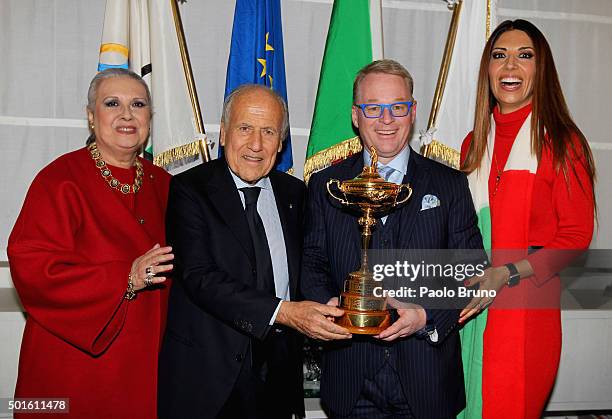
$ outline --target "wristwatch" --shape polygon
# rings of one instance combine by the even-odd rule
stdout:
[[[504,265],[509,271],[510,275],[506,283],[507,287],[513,287],[519,284],[521,278],[519,273],[516,267],[513,263],[509,263]]]

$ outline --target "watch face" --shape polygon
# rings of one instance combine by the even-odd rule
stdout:
[[[507,283],[508,288],[509,287],[517,286],[520,280],[520,275],[516,267],[513,263],[509,263],[504,266],[508,269],[508,270],[510,274]]]
[[[511,287],[518,285],[520,281],[520,275],[518,274],[516,274],[509,277],[507,284],[510,288]]]

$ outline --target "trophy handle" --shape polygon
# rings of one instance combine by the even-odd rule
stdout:
[[[406,190],[408,192],[406,196],[406,197],[401,200],[394,203],[394,205],[400,205],[404,203],[409,199],[412,194],[412,189],[409,184],[401,184],[398,191],[398,197],[402,190]]]
[[[328,192],[331,196],[342,204],[345,205],[349,205],[351,204],[346,198],[346,194],[344,198],[344,199],[337,196],[333,193],[330,187],[335,183],[337,186],[338,190],[342,191],[340,181],[336,179],[332,179],[327,182],[326,188],[327,187]]]

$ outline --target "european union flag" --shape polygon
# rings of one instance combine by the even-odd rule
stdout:
[[[225,97],[238,86],[247,83],[261,84],[270,87],[287,100],[281,17],[280,0],[236,0],[231,46],[226,78]],[[284,146],[276,162],[276,169],[287,173],[293,166],[291,139],[289,134],[284,142]],[[222,155],[221,147],[218,156]]]

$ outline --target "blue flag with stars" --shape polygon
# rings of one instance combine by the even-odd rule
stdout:
[[[287,101],[287,97],[284,58],[281,17],[280,0],[236,0],[231,45],[226,77],[225,96],[240,85],[248,83],[265,85],[273,89]],[[289,133],[284,142],[283,149],[277,158],[276,169],[285,172],[292,170],[293,164],[291,141]],[[223,152],[220,147],[219,157]]]

